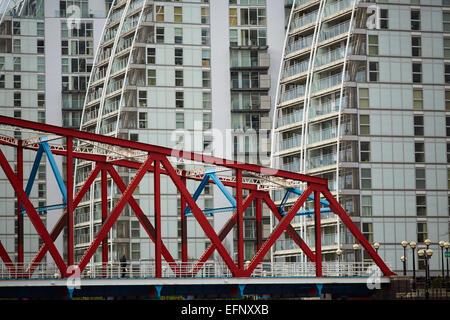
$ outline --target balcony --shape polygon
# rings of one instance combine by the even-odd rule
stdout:
[[[311,36],[301,38],[298,40],[288,44],[287,48],[286,49],[286,55],[290,54],[294,52],[299,51],[306,48],[310,47],[312,43],[313,37],[313,35],[309,35]]]
[[[277,126],[278,128],[292,124],[302,121],[303,117],[303,109],[299,110],[297,110],[291,113],[285,114],[287,115],[282,116],[277,119]]]
[[[305,86],[301,85],[298,85],[292,89],[282,92],[280,98],[280,103],[283,103],[287,101],[297,99],[303,97],[305,93]]]
[[[324,19],[337,13],[352,8],[354,2],[358,2],[360,0],[342,0],[342,1],[331,3],[329,3],[325,6],[323,16]]]
[[[333,38],[348,32],[349,30],[350,24],[350,20],[348,20],[344,22],[331,27],[332,28],[323,28],[320,35],[319,39],[319,43]]]
[[[283,70],[283,78],[285,79],[305,72],[308,71],[309,61],[310,60],[305,60],[301,62],[285,68]]]
[[[337,154],[338,153],[334,152],[317,156],[313,157],[308,157],[306,166],[307,165],[306,169],[309,170],[332,165],[336,165],[337,161]],[[351,149],[344,149],[346,150],[341,150],[339,153],[339,160],[340,162],[345,161],[347,161],[351,159]]]
[[[313,93],[324,90],[329,89],[338,85],[341,85],[342,81],[342,73],[337,74],[333,75],[323,78],[313,80],[312,88]],[[346,73],[344,77],[344,82],[348,80],[348,73]]]
[[[299,148],[301,144],[301,134],[296,134],[291,137],[286,139],[282,139],[279,145],[279,150],[277,151],[283,151],[294,148]]]
[[[291,24],[291,30],[294,30],[310,24],[316,22],[318,13],[318,10],[315,11],[295,19],[293,21]]]

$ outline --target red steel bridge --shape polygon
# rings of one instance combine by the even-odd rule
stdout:
[[[0,286],[12,287],[18,286],[20,281],[43,281],[36,278],[36,270],[42,269],[42,260],[48,252],[56,265],[53,273],[61,282],[72,277],[76,271],[90,279],[89,263],[97,249],[101,248],[102,268],[96,271],[99,278],[105,280],[113,278],[108,257],[107,235],[120,215],[126,204],[130,206],[155,247],[155,255],[151,265],[152,272],[146,278],[149,282],[168,278],[167,273],[169,269],[171,281],[185,282],[189,279],[201,278],[211,256],[216,250],[220,256],[229,281],[236,283],[258,281],[263,284],[268,281],[262,274],[263,258],[285,231],[308,257],[315,283],[326,283],[330,277],[322,261],[320,212],[331,212],[336,214],[372,259],[385,278],[394,275],[329,191],[326,179],[280,170],[137,142],[8,117],[0,115],[0,166],[17,196],[17,258],[15,263],[0,241],[0,255],[5,271],[1,277]],[[35,208],[28,197],[43,153],[47,155],[64,199],[63,213],[52,230],[47,230],[40,216],[42,212],[53,208]],[[97,178],[101,180],[102,226],[79,261],[74,262],[74,211]],[[161,202],[160,175],[168,176],[177,189],[181,200],[181,261],[176,261],[165,245],[161,235]],[[215,184],[225,195],[232,206],[226,209],[233,212],[221,230],[215,231],[205,215],[215,213],[200,209],[196,201],[203,188],[210,183]],[[195,263],[188,262],[188,252],[187,219],[196,219],[211,243]],[[256,209],[257,247],[255,255],[250,261],[244,261],[243,213],[253,201]],[[145,175],[151,175],[154,183],[154,222],[150,220],[134,198],[133,193]],[[314,214],[315,248],[314,253],[290,224],[294,217],[300,214]],[[28,217],[43,243],[30,263],[24,263],[24,213]],[[92,162],[92,169],[79,190],[74,194],[74,162],[78,160]],[[264,242],[262,236],[262,206],[264,202],[277,222],[268,238]],[[297,197],[289,210],[284,211],[284,204],[277,206],[271,196],[271,190],[281,190]],[[236,224],[237,228],[237,262],[232,258],[233,254],[227,251],[222,242]],[[108,212],[107,179],[113,181],[122,194],[112,210]],[[28,180],[24,179],[23,156],[24,150],[36,151],[36,158]],[[54,242],[65,228],[67,235],[67,258],[65,262]],[[289,275],[272,273],[269,278],[280,283],[288,276],[292,280],[288,283],[305,282],[303,274],[293,273]],[[121,178],[118,172],[119,167],[129,168],[137,170],[133,179],[127,184]],[[53,162],[53,156],[65,157],[66,177],[62,178]],[[199,165],[197,170],[181,170],[172,164],[181,159]],[[8,148],[15,148],[17,157],[13,162],[8,161],[3,152]],[[194,193],[187,188],[186,179],[197,180],[200,184]],[[306,201],[312,201],[314,209],[300,210]],[[23,132],[20,139],[14,138],[13,132]],[[235,198],[225,187],[234,189]],[[128,278],[120,280],[123,284],[132,280]],[[248,196],[243,197],[243,190],[248,190]],[[217,213],[225,208],[217,208]],[[338,272],[335,276],[345,275]],[[273,263],[269,269],[275,268]]]

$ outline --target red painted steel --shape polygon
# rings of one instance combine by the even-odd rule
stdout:
[[[319,200],[321,193],[329,201],[331,210],[339,216],[345,225],[366,250],[385,275],[393,275],[326,187],[328,182],[324,179],[281,170],[276,170],[203,155],[109,137],[12,118],[0,116],[0,124],[10,125],[38,131],[47,134],[54,134],[66,139],[66,148],[51,147],[54,154],[67,157],[67,208],[49,234],[32,204],[23,189],[22,157],[19,153],[22,149],[37,150],[37,144],[22,146],[20,140],[16,146],[13,139],[3,139],[0,144],[18,148],[17,175],[13,172],[0,149],[0,164],[6,176],[16,192],[19,202],[25,209],[34,227],[43,240],[43,244],[25,273],[30,277],[45,255],[49,250],[63,277],[69,276],[66,271],[66,266],[54,244],[56,239],[66,226],[68,230],[68,265],[73,264],[73,213],[97,176],[101,173],[102,225],[97,235],[78,263],[80,270],[84,269],[98,247],[102,244],[102,262],[106,263],[108,256],[107,235],[125,207],[128,203],[151,240],[155,243],[155,277],[161,277],[161,259],[165,258],[176,276],[195,276],[216,249],[234,277],[249,277],[282,233],[286,232],[312,262],[316,262],[316,276],[322,276],[320,235],[320,204]],[[181,174],[174,169],[168,158],[174,156],[235,170],[236,174],[235,180],[223,180],[225,186],[235,188],[237,206],[236,210],[217,234],[193,198],[186,185],[186,179],[201,180],[202,176],[186,176],[186,170]],[[184,214],[184,209],[189,206],[194,217],[212,243],[200,257],[190,271],[177,264],[164,244],[161,233],[161,201],[160,178],[161,174],[168,176],[179,192],[181,199],[181,262],[188,263],[187,246],[187,218]],[[308,183],[308,187],[297,199],[286,215],[282,216],[267,191],[259,191],[257,184],[243,183],[243,175],[249,174],[261,174]],[[126,159],[108,161],[105,155],[75,151],[72,146],[75,139],[83,139],[95,143],[101,143],[146,152],[148,156],[143,163]],[[312,192],[315,197],[314,204],[316,239],[316,249],[314,254],[290,223]],[[257,234],[257,251],[246,269],[244,265],[243,213],[253,201],[255,201]],[[133,193],[146,173],[153,173],[154,185],[154,227],[133,197]],[[73,198],[73,177],[72,166],[74,158],[82,160],[95,162],[96,166]],[[269,237],[263,243],[262,234],[262,200],[279,222]],[[237,248],[238,255],[236,264],[222,242],[236,224],[238,229]],[[122,193],[114,207],[108,216],[107,196],[107,173]],[[112,165],[116,166],[137,169],[137,173],[127,186]],[[7,266],[11,274],[16,272],[15,267],[4,247],[0,242],[0,256]],[[248,196],[243,200],[243,190],[250,190]]]

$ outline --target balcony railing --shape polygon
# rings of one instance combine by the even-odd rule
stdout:
[[[307,71],[308,70],[309,60],[306,60],[301,62],[285,68],[283,71],[283,78],[287,78],[297,74],[300,74]]]
[[[337,2],[329,3],[325,6],[323,16],[324,14],[324,18],[325,18],[332,15],[336,13],[352,7],[355,1],[360,1],[358,0],[344,0]]]
[[[313,12],[295,19],[293,21],[291,25],[292,29],[293,30],[309,24],[315,22],[317,19],[318,10],[317,10]]]
[[[314,80],[312,86],[312,92],[315,92],[327,89],[341,84],[342,82],[342,74],[340,73],[325,78],[317,79]],[[344,81],[346,81],[349,79],[348,74],[347,72],[344,77]]]
[[[310,36],[306,37],[305,37],[293,42],[289,44],[288,43],[286,54],[288,54],[310,47],[312,43],[313,37],[313,35]]]
[[[320,35],[319,39],[319,43],[320,42],[333,38],[349,31],[350,21],[351,20],[348,20],[344,22],[334,26],[330,28],[323,28]]]
[[[295,110],[294,112],[290,113],[278,118],[278,127],[280,127],[288,125],[302,121],[303,117],[303,109],[299,110]]]
[[[289,138],[281,140],[280,144],[279,145],[279,150],[277,151],[281,151],[293,148],[300,147],[301,141],[301,134],[297,134]]]
[[[296,99],[301,97],[304,96],[305,92],[305,86],[301,85],[297,86],[292,89],[282,92],[280,98],[280,102],[282,103],[287,101]]]

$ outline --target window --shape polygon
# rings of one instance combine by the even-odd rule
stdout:
[[[5,68],[5,57],[0,57],[0,71],[3,71]]]
[[[19,118],[20,120],[21,116],[21,111],[19,110],[14,110],[14,111],[13,117],[15,118]]]
[[[164,43],[164,27],[157,27],[156,30],[156,42],[159,43]]]
[[[413,108],[415,109],[419,109],[419,110],[423,109],[423,93],[422,89],[413,89]]]
[[[68,50],[69,52],[68,45],[68,41],[66,40],[62,40],[61,43],[61,49],[62,55],[68,55]]]
[[[37,89],[39,90],[43,90],[41,91],[45,90],[45,75],[37,75]]]
[[[0,88],[5,88],[5,76],[6,75],[2,74],[0,76]]]
[[[20,53],[21,51],[21,40],[19,39],[14,39],[13,42],[13,52],[16,53]]]
[[[183,108],[184,106],[184,92],[182,91],[177,91],[175,94],[176,109],[177,108]]]
[[[416,179],[416,189],[419,190],[424,190],[426,187],[425,173],[425,169],[423,168],[417,168],[415,169]]]
[[[426,196],[424,195],[417,195],[416,198],[416,215],[419,216],[426,216],[426,210],[427,212],[426,205]]]
[[[38,107],[42,108],[45,107],[45,94],[41,93],[38,93],[37,96],[37,103]]]
[[[147,113],[145,112],[140,112],[139,115],[139,127],[140,129],[147,128]]]
[[[450,189],[450,169],[447,169],[447,174],[448,186],[449,191]]]
[[[205,24],[209,24],[209,8],[205,7],[202,7],[201,10],[201,23]]]
[[[209,45],[210,43],[210,36],[209,29],[205,28],[203,28],[202,27],[201,32],[202,45]]]
[[[184,113],[176,113],[176,129],[184,129]]]
[[[175,86],[177,86],[182,87],[184,84],[183,70],[175,70]]]
[[[421,37],[419,36],[412,36],[411,38],[412,52],[412,56],[417,57],[421,56]]]
[[[202,71],[202,86],[205,87],[210,87],[210,72],[208,71]]]
[[[446,84],[450,84],[450,64],[445,64],[444,75],[444,79]]]
[[[383,29],[388,29],[389,27],[389,14],[388,9],[381,9],[380,12],[380,28]]]
[[[210,50],[208,49],[202,49],[202,66],[205,67],[209,67],[210,65]]]
[[[21,58],[19,57],[14,57],[13,60],[13,70],[16,71],[21,71]]]
[[[366,162],[370,161],[370,142],[360,142],[360,154],[361,162]]]
[[[156,86],[156,70],[152,69],[148,69],[150,70],[147,70],[147,81],[149,86]]]
[[[444,38],[444,58],[450,58],[450,38],[446,37],[448,38]]]
[[[147,64],[155,64],[156,59],[156,55],[155,48],[147,48]]]
[[[175,32],[174,41],[176,44],[182,44],[183,42],[183,29],[181,28],[175,28]]]
[[[360,115],[360,134],[363,135],[369,135],[370,133],[370,116],[368,115]]]
[[[147,91],[138,91],[138,99],[139,107],[147,107]]]
[[[445,109],[448,111],[450,111],[450,90],[446,90],[445,93]]]
[[[450,163],[450,143],[447,143],[447,163]]]
[[[44,23],[42,22],[37,22],[37,36],[44,36],[45,34],[45,30]]]
[[[39,53],[44,54],[45,52],[45,44],[44,40],[42,40],[38,39],[37,42],[37,53]]]
[[[413,83],[421,83],[422,81],[422,64],[420,63],[412,63],[412,75]]]
[[[238,44],[238,30],[234,29],[230,29],[230,36],[229,34],[230,40],[230,46],[237,46]]]
[[[372,187],[371,184],[371,169],[369,168],[361,168],[361,189],[369,189]]]
[[[423,243],[428,237],[427,232],[427,223],[425,222],[418,222],[417,225],[417,240],[419,243]]]
[[[181,23],[183,22],[182,15],[182,7],[174,7],[174,22],[177,23]]]
[[[41,57],[37,57],[37,72],[43,72],[41,73],[45,72],[45,58]]]
[[[361,195],[362,211],[362,216],[372,216],[372,196],[366,195],[362,196]]]
[[[140,243],[132,243],[131,246],[131,258],[133,261],[137,261],[140,260],[141,257],[140,252]],[[138,235],[139,233],[139,229],[137,229],[137,233]],[[132,223],[135,222],[140,223],[137,221],[132,221]],[[135,231],[136,233],[136,230],[133,230],[132,228],[132,232]]]
[[[414,135],[417,136],[423,136],[424,134],[424,119],[422,115],[415,115],[414,118]]]
[[[450,137],[450,116],[446,116],[446,136],[449,137]]]
[[[237,9],[235,8],[230,8],[229,11],[229,25],[232,26],[237,26],[238,24]]]
[[[376,35],[369,35],[368,38],[368,51],[369,55],[378,55],[378,46],[379,48],[378,40],[378,36]]]
[[[38,122],[40,123],[44,123],[46,122],[45,117],[45,111],[38,111]]]
[[[156,21],[159,22],[164,22],[164,6],[156,6]]]
[[[420,18],[421,20],[420,10],[411,10],[411,30],[420,30]]]
[[[415,145],[415,162],[419,162],[420,163],[425,161],[425,156],[424,143],[420,142],[416,142]]]
[[[365,238],[366,238],[369,243],[373,243],[373,224],[371,223],[362,223],[362,233]]]
[[[211,113],[204,113],[203,116],[203,130],[207,130],[211,129],[212,120],[211,119]]]
[[[13,21],[13,35],[20,35],[21,33],[20,31],[21,25],[20,21]]]
[[[450,32],[450,12],[445,12],[444,10],[443,15],[443,31],[446,32]]]
[[[203,96],[202,103],[204,109],[211,109],[211,93],[207,92],[203,92]]]
[[[175,51],[175,65],[183,65],[183,49],[181,48],[175,48],[174,53]]]
[[[14,75],[13,78],[13,87],[16,89],[20,89],[21,87],[21,75]]]
[[[42,183],[39,183],[38,186],[38,198],[46,198],[46,184]]]
[[[369,81],[375,82],[379,81],[379,63],[377,62],[369,62]]]

